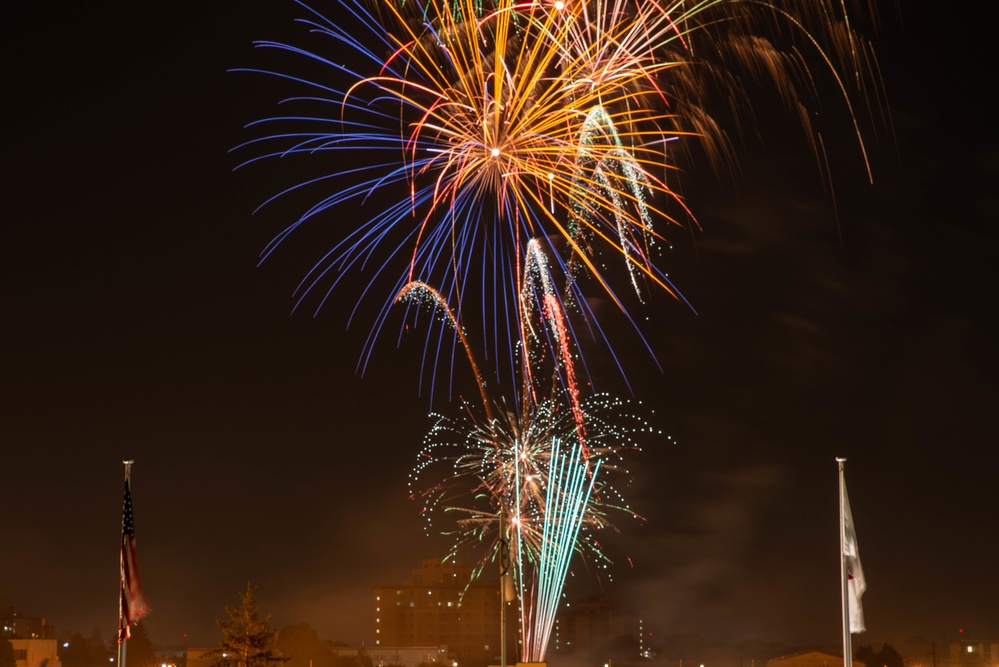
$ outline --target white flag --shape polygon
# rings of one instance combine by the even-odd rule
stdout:
[[[844,482],[842,490],[843,497],[844,529],[843,554],[848,578],[847,587],[847,594],[849,607],[850,633],[856,633],[865,632],[865,627],[861,599],[866,589],[866,583],[861,565],[853,519],[849,504],[846,488]]]

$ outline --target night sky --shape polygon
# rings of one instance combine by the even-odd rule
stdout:
[[[370,588],[404,580],[422,558],[440,557],[442,540],[426,537],[405,484],[429,421],[430,395],[418,385],[419,347],[382,344],[364,378],[354,373],[365,330],[344,330],[351,293],[319,316],[291,312],[292,290],[321,249],[299,242],[258,269],[257,252],[296,212],[279,206],[253,216],[252,209],[275,192],[281,164],[235,173],[231,147],[248,138],[241,126],[271,110],[274,97],[259,80],[225,72],[254,59],[251,40],[295,35],[293,2],[243,3],[221,1],[144,7],[110,2],[23,6],[4,18],[3,165],[0,325],[0,598],[24,616],[45,616],[62,629],[111,636],[116,623],[123,458],[135,459],[132,484],[140,570],[154,612],[145,622],[156,644],[213,644],[219,639],[214,623],[250,579],[274,626],[308,621],[323,638],[370,643]],[[720,182],[708,171],[689,174],[686,194],[704,229],[678,243],[668,271],[698,312],[662,297],[644,314],[663,372],[629,342],[621,346],[636,396],[663,437],[630,459],[635,480],[626,493],[645,523],[623,521],[607,548],[619,555],[606,591],[660,632],[698,632],[718,642],[757,639],[836,646],[840,638],[836,456],[846,456],[848,484],[868,586],[864,643],[910,638],[999,637],[999,496],[996,288],[999,284],[999,160],[985,64],[995,60],[975,31],[985,24],[962,3],[903,3],[901,20],[885,6],[878,43],[895,133],[881,130],[871,145],[876,184],[869,186],[846,126],[832,131],[838,223],[805,145],[780,138],[744,145],[737,179]],[[573,590],[593,590],[590,576],[578,567]],[[453,410],[439,391],[432,407]]]

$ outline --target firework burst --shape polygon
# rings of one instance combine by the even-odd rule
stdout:
[[[536,560],[541,548],[540,530],[545,506],[544,497],[549,474],[553,443],[564,448],[578,441],[575,415],[558,401],[545,400],[527,417],[501,404],[494,407],[495,419],[484,419],[480,410],[466,403],[463,417],[454,419],[436,413],[410,480],[411,496],[421,501],[426,523],[453,521],[454,551],[473,545],[487,544],[490,557],[497,544],[497,519],[502,509],[509,517],[519,516],[524,537],[522,546],[529,559]],[[628,452],[640,451],[640,439],[658,433],[646,421],[632,411],[628,401],[599,393],[583,400],[580,407],[588,426],[587,453],[579,458],[602,462],[603,480],[597,486],[583,525],[591,533],[609,526],[608,513],[617,512],[635,516],[613,483],[630,478],[624,460]],[[585,550],[601,561],[604,557],[596,544],[588,541]]]
[[[326,191],[263,250],[265,259],[301,225],[338,207],[349,207],[351,224],[301,281],[296,308],[307,301],[319,310],[346,273],[361,272],[369,282],[359,292],[381,302],[361,357],[362,371],[389,316],[394,295],[414,280],[435,288],[466,323],[475,322],[491,362],[490,372],[516,380],[516,347],[524,329],[515,306],[529,242],[536,239],[558,240],[563,250],[551,255],[563,289],[563,313],[572,307],[591,335],[610,346],[581,293],[579,275],[588,275],[627,316],[627,309],[598,258],[602,252],[621,256],[633,290],[643,295],[651,285],[680,298],[659,264],[667,230],[694,220],[670,184],[680,148],[667,148],[675,138],[696,139],[720,165],[732,159],[730,141],[710,110],[753,116],[741,72],[771,83],[787,106],[796,111],[820,155],[822,137],[813,131],[807,105],[819,72],[829,72],[853,119],[853,98],[878,98],[863,82],[878,79],[868,44],[852,29],[846,5],[834,0],[783,0],[767,3],[743,0],[670,1],[480,0],[373,1],[373,11],[359,0],[344,0],[339,24],[303,4],[310,14],[302,22],[322,41],[315,50],[277,42],[259,42],[258,46],[285,51],[319,66],[309,77],[257,69],[305,89],[285,102],[308,112],[267,118],[252,124],[262,134],[239,148],[255,151],[245,164],[268,158],[306,157],[315,165],[338,165],[280,193]],[[428,349],[458,344],[446,326],[427,328]],[[321,46],[347,57],[348,66],[323,55]]]
[[[544,400],[528,415],[496,405],[493,419],[485,419],[473,405],[465,404],[465,414],[456,420],[436,413],[410,479],[411,497],[420,503],[427,530],[438,530],[453,538],[452,553],[479,553],[477,577],[488,563],[502,560],[507,547],[521,613],[521,636],[532,639],[522,645],[524,662],[542,660],[570,560],[577,555],[592,563],[609,562],[596,536],[612,526],[613,515],[641,519],[628,505],[619,488],[631,479],[624,459],[640,450],[642,440],[658,434],[627,401],[606,395],[592,395],[581,401],[579,408],[587,426],[586,449],[579,444],[576,415],[559,401]]]
[[[623,256],[635,277],[677,294],[648,252],[654,238],[652,218],[676,223],[662,206],[677,197],[657,174],[668,162],[658,123],[665,117],[652,100],[659,92],[643,83],[670,65],[651,62],[620,68],[600,79],[594,52],[571,56],[555,45],[570,40],[581,12],[537,3],[506,3],[477,17],[474,3],[426,4],[413,20],[414,7],[386,0],[379,6],[388,31],[359,5],[349,5],[386,55],[379,58],[359,40],[317,14],[308,22],[313,31],[366,55],[375,73],[344,72],[356,81],[342,89],[307,81],[316,94],[298,103],[336,107],[339,117],[283,116],[259,121],[258,127],[290,124],[311,130],[267,134],[245,146],[264,151],[248,162],[268,157],[350,152],[362,155],[357,167],[338,171],[290,190],[342,180],[346,183],[313,205],[263,251],[266,258],[301,224],[339,205],[366,203],[374,209],[316,264],[300,285],[300,301],[315,295],[320,308],[345,271],[366,270],[371,279],[364,294],[385,283],[393,295],[413,280],[434,287],[465,321],[477,320],[495,366],[516,367],[514,350],[523,327],[511,305],[520,296],[526,245],[534,239],[559,238],[569,251],[554,264],[571,291],[579,288],[571,273],[581,270],[595,277],[616,303],[621,303],[593,258],[599,245]],[[376,318],[362,358],[368,359],[375,339],[388,319],[391,302],[386,302]],[[331,67],[331,61],[296,47],[268,42],[260,46],[288,50]],[[591,318],[579,293],[572,301]]]

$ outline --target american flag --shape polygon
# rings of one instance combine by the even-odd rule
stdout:
[[[120,560],[120,602],[118,643],[130,638],[130,626],[136,623],[150,612],[149,608],[141,589],[135,554],[135,538],[133,510],[128,480],[126,476],[125,485]]]

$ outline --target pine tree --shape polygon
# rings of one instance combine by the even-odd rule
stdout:
[[[248,583],[246,593],[240,593],[241,605],[237,607],[225,607],[229,620],[218,620],[217,624],[223,636],[219,646],[204,656],[210,660],[210,667],[279,667],[291,658],[279,657],[271,647],[275,633],[269,626],[270,616],[258,620],[259,613],[255,599],[255,587]]]
[[[154,647],[143,621],[139,621],[131,630],[131,636],[128,640],[126,654],[126,659],[125,663],[130,667],[155,667],[159,664]]]

